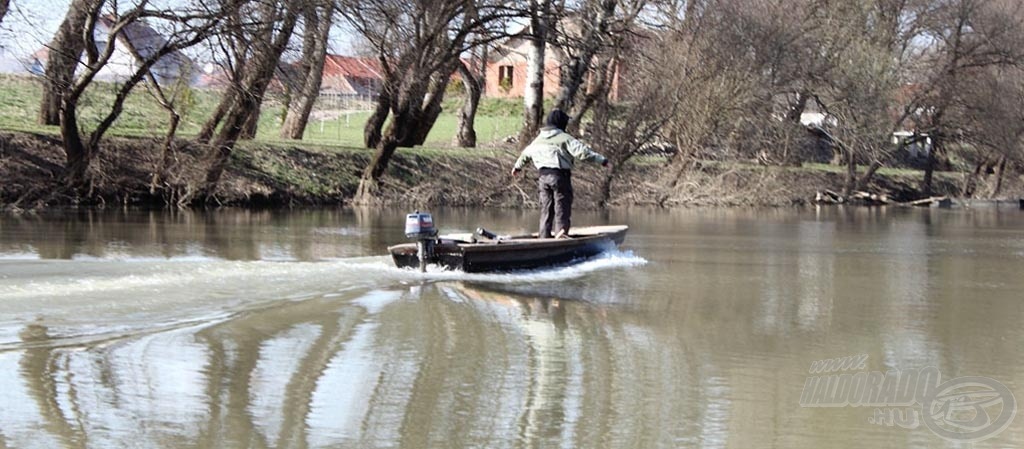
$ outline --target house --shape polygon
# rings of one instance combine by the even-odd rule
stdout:
[[[892,144],[906,150],[907,156],[912,159],[918,159],[928,157],[932,150],[933,146],[932,138],[926,133],[915,131],[900,130],[893,133],[891,138]]]
[[[108,62],[97,74],[96,79],[106,81],[122,81],[131,77],[143,61],[155,54],[166,45],[167,41],[162,35],[143,22],[137,21],[127,25],[117,37],[113,52]],[[183,78],[191,85],[197,78],[199,72],[193,60],[181,52],[173,52],[162,57],[149,69],[159,83],[171,83]],[[94,32],[94,37],[98,48],[105,48],[110,37],[110,31],[116,20],[110,16],[103,16],[97,22]],[[27,62],[29,73],[43,76],[50,52],[50,47],[43,47],[32,54]]]
[[[317,106],[318,110],[363,110],[371,108],[376,101],[383,82],[382,71],[378,59],[328,54],[325,58]],[[279,63],[275,77],[269,88],[271,92],[280,93],[297,89],[302,85],[303,76],[300,62]]]
[[[527,62],[531,41],[527,28],[498,44],[496,49],[491,55],[485,74],[485,87],[484,96],[495,98],[520,98],[524,96],[526,85]],[[561,67],[566,60],[565,53],[558,47],[546,43],[545,52],[544,97],[555,97],[559,90]],[[617,62],[612,65],[610,97],[613,101],[620,100],[621,65]],[[588,89],[589,76],[581,89]]]
[[[933,138],[920,130],[928,128],[930,109],[920,105],[919,102],[930,94],[926,85],[918,83],[905,83],[896,90],[894,96],[894,103],[888,113],[893,122],[902,122],[903,128],[894,132],[891,137],[892,144],[903,150],[897,153],[898,157],[909,162],[919,161],[929,156],[933,148]],[[914,109],[907,111],[907,106],[918,104]]]
[[[526,85],[527,61],[531,43],[526,30],[510,37],[496,47],[485,70],[485,87],[484,96],[495,98],[515,98],[524,96]],[[564,58],[561,51],[555,47],[547,45],[545,49],[544,97],[554,97],[558,91],[561,63]]]
[[[381,66],[377,59],[371,58],[336,55],[327,55],[324,66],[321,88],[321,96],[353,96],[366,97],[371,100],[375,100],[381,88],[383,79]]]

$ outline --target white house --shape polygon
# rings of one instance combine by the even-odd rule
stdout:
[[[109,61],[96,76],[96,80],[111,81],[122,81],[132,76],[142,61],[159,51],[168,42],[161,34],[142,22],[133,22],[125,27],[117,37],[113,53]],[[198,77],[200,70],[189,57],[180,52],[172,52],[159,60],[150,70],[160,83],[170,83],[183,78],[191,85]],[[114,18],[104,16],[98,20],[94,33],[97,48],[101,50],[105,48],[110,38],[110,29],[114,23]],[[40,75],[44,73],[50,51],[50,47],[43,47],[31,55],[27,64],[30,73]]]

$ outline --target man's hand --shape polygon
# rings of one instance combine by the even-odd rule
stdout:
[[[520,171],[520,170],[513,167],[510,173],[512,177],[517,177]]]
[[[602,164],[602,166],[606,168],[609,171],[613,170],[612,169],[612,164],[610,160],[606,159],[605,160]]]

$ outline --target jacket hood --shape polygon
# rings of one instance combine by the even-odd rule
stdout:
[[[563,132],[560,129],[553,127],[546,126],[542,128],[539,133],[539,136],[547,138],[552,137],[559,134]]]

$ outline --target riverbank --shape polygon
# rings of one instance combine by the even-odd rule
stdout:
[[[93,190],[86,196],[67,195],[61,185],[64,157],[58,136],[43,133],[0,131],[0,209],[34,209],[54,206],[101,205],[162,206],[189,192],[189,182],[201,177],[202,149],[188,141],[180,141],[166,189],[151,192],[150,182],[159,154],[159,140],[149,138],[115,137],[107,139],[95,165]],[[683,174],[671,189],[661,182],[668,170],[666,159],[650,156],[623,166],[611,187],[610,206],[786,206],[810,204],[819,190],[842,190],[843,174],[834,167],[766,167],[751,165],[706,163]],[[347,204],[356,190],[360,173],[372,154],[368,149],[302,143],[295,145],[257,141],[241,143],[235,152],[216,199],[223,206],[262,207]],[[517,154],[510,145],[492,145],[477,149],[400,149],[383,180],[381,204],[421,206],[537,207],[532,174],[515,181],[507,174]],[[867,190],[902,201],[921,197],[915,190],[921,173],[908,170],[881,171]],[[598,205],[598,189],[604,171],[595,166],[583,166],[575,171],[576,207],[592,208]],[[935,195],[957,196],[964,179],[960,173],[937,173]],[[1024,182],[1019,174],[1007,175],[1003,189],[1005,197],[1016,198],[1024,191]]]

